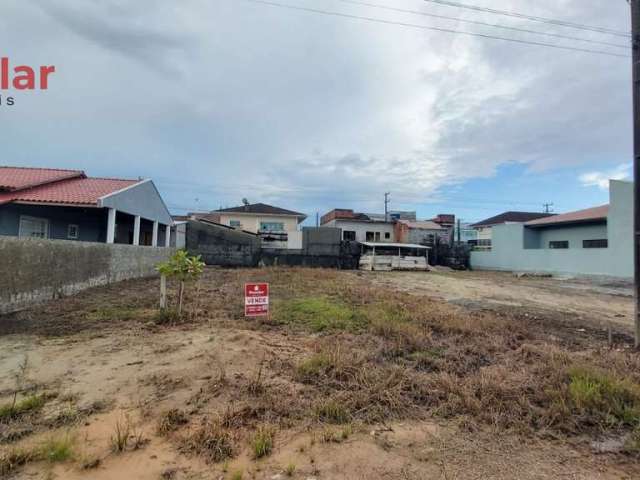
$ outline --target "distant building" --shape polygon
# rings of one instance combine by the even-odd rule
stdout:
[[[262,246],[268,248],[302,248],[302,233],[298,226],[307,218],[305,214],[290,210],[261,203],[257,203],[216,210],[204,215],[196,214],[197,218],[202,218],[206,220],[249,232],[259,234],[262,240]]]
[[[83,171],[44,168],[0,167],[0,235],[36,238],[157,246],[169,246],[172,218],[152,180],[101,178],[88,177]]]
[[[470,223],[465,223],[461,222],[460,225],[456,224],[454,228],[453,235],[454,242],[458,243],[458,241],[462,244],[475,245],[477,244],[478,234],[477,230],[472,227]]]
[[[471,225],[477,232],[477,247],[481,249],[490,249],[492,245],[492,228],[498,225],[507,224],[514,224],[523,223],[540,218],[546,218],[555,214],[548,213],[512,211],[508,211],[486,219]]]
[[[633,278],[633,183],[620,181],[610,181],[610,204],[532,220],[521,223],[504,223],[493,226],[491,251],[473,251],[471,255],[471,268],[517,271],[546,272],[551,273],[597,275],[628,278]]]
[[[363,242],[382,242],[391,243],[395,242],[394,222],[385,222],[383,213],[381,219],[379,214],[373,214],[357,213],[350,209],[335,209],[322,216],[320,222],[321,226],[341,228],[343,240]]]
[[[385,213],[365,213],[364,215],[368,216],[371,220],[380,221],[394,221],[401,220],[416,221],[417,216],[415,211],[402,211],[390,210],[387,214],[385,219]]]
[[[396,241],[400,243],[404,243],[422,245],[432,247],[439,243],[450,243],[450,238],[451,230],[447,227],[441,225],[432,221],[414,221],[400,220],[395,223],[395,231]]]

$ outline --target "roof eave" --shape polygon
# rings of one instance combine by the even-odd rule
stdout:
[[[564,226],[580,224],[607,223],[608,217],[596,217],[598,218],[583,219],[562,221],[558,222],[542,223],[537,223],[525,224],[526,227],[534,228],[538,228],[560,226]]]

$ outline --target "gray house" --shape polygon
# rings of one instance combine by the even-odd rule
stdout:
[[[492,246],[490,251],[472,251],[470,260],[472,268],[481,269],[609,276],[627,278],[633,278],[633,236],[632,232],[633,184],[629,182],[611,180],[610,185],[610,204],[528,221],[524,223],[492,226]]]
[[[83,171],[39,168],[0,167],[0,235],[113,243],[156,246],[168,246],[172,219],[152,180],[134,180],[87,177]]]

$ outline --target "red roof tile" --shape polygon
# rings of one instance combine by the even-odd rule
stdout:
[[[84,176],[84,172],[77,170],[71,170],[40,168],[12,167],[0,166],[0,191],[15,191],[65,179]]]
[[[26,202],[87,205],[97,205],[99,198],[140,182],[136,180],[132,180],[97,178],[87,178],[80,172],[83,176],[68,179],[64,179],[37,186],[16,191],[0,192],[0,204],[12,202]],[[36,174],[31,178],[37,178]]]
[[[552,217],[542,218],[526,222],[526,226],[542,226],[569,223],[576,223],[594,221],[607,220],[609,205],[595,207],[553,216]]]

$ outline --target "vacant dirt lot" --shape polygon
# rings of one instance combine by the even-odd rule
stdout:
[[[616,280],[602,280],[575,278],[518,277],[511,273],[503,272],[452,272],[445,269],[428,275],[412,272],[394,272],[390,274],[378,273],[374,278],[375,284],[417,294],[425,294],[470,308],[479,308],[499,311],[524,312],[530,314],[538,313],[561,320],[567,319],[607,328],[609,324],[623,332],[631,332],[633,319],[633,296],[632,283]]]
[[[628,330],[632,305],[626,286],[521,278],[503,274],[463,272],[433,273],[369,273],[277,268],[257,270],[209,269],[187,292],[188,311],[180,322],[157,314],[158,280],[131,281],[97,289],[0,319],[0,477],[80,479],[248,479],[252,478],[347,479],[544,479],[548,478],[599,479],[640,478],[640,357],[630,349]],[[272,316],[258,321],[243,318],[242,286],[245,281],[269,281],[272,293]],[[614,344],[610,349],[602,326],[616,321]]]

